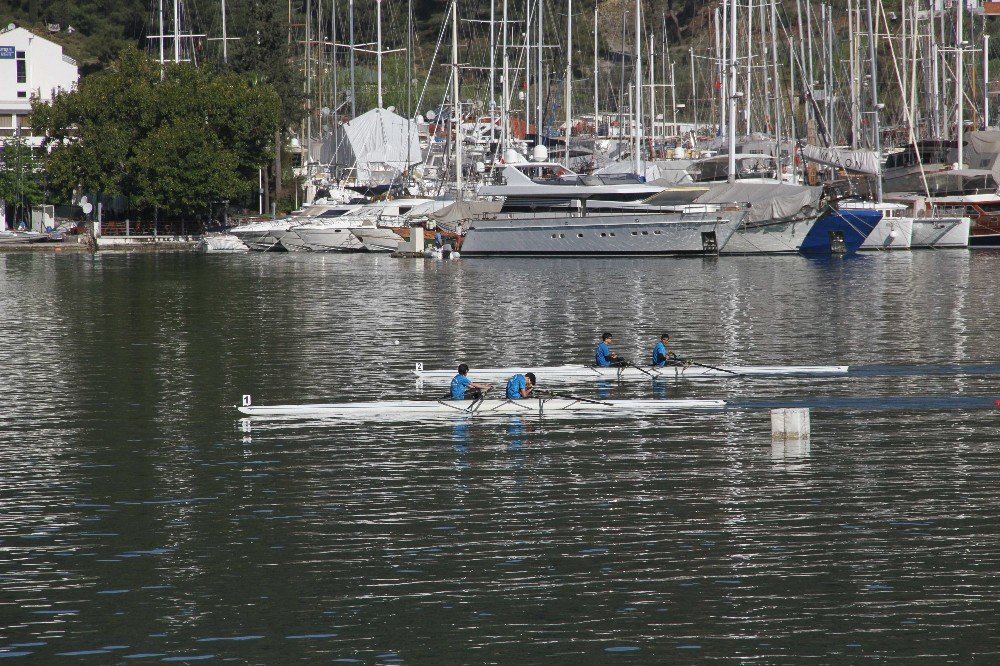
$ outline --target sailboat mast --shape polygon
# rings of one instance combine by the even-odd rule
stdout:
[[[737,28],[737,0],[729,0],[729,26],[730,30],[729,41],[729,79],[728,122],[727,126],[728,134],[728,171],[727,182],[731,184],[735,182],[736,168],[735,164],[736,132],[736,96],[737,74],[736,48]]]
[[[376,47],[377,63],[377,107],[381,109],[383,105],[382,56],[382,0],[376,0],[377,11],[376,16],[377,23],[376,38],[377,43]]]
[[[492,145],[496,140],[496,95],[495,78],[496,62],[495,51],[496,47],[495,26],[495,3],[491,2],[490,5],[489,64],[489,89],[490,111],[490,139]]]
[[[351,92],[351,118],[357,117],[356,106],[355,62],[355,46],[354,23],[354,0],[349,0],[349,29],[350,51],[350,70]]]
[[[571,127],[572,125],[572,0],[567,0],[567,42],[566,61],[564,78],[565,82],[565,130],[564,134],[565,144],[565,166],[569,169],[570,142],[572,131]]]
[[[462,141],[461,126],[462,122],[461,105],[459,94],[458,32],[457,0],[453,0],[452,7],[452,92],[454,105],[453,122],[455,137],[455,169],[457,198],[460,202],[463,198],[462,165]]]
[[[957,144],[957,161],[960,168],[964,168],[964,59],[964,32],[963,28],[964,6],[965,0],[960,0],[956,5],[957,16],[956,27],[956,67],[955,88]]]
[[[598,48],[598,8],[595,3],[594,15],[593,60],[594,64],[593,69],[593,87],[594,109],[594,134],[595,140],[599,133],[599,88],[598,81],[599,71]]]
[[[873,121],[874,139],[873,143],[876,155],[881,166],[880,119],[878,93],[877,66],[875,48],[875,36],[873,25],[871,0],[866,0],[867,5],[866,27],[868,32],[869,54],[871,74],[872,113]],[[883,186],[880,168],[876,177],[877,193],[877,202],[881,203],[883,199]]]
[[[642,175],[640,152],[643,132],[642,117],[642,48],[641,25],[641,0],[636,0],[635,9],[635,31],[634,35],[635,43],[635,95],[633,108],[635,117],[634,124],[635,146],[634,152],[636,173]]]
[[[510,113],[509,104],[510,100],[509,75],[508,32],[508,0],[503,0],[502,14],[503,18],[502,27],[502,52],[501,56],[502,64],[501,118],[502,126],[502,154],[506,160],[506,151],[510,144]]]

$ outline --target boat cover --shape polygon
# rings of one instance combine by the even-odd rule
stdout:
[[[798,218],[804,219],[816,216],[820,210],[823,187],[797,185],[782,183],[738,183],[713,186],[709,191],[695,199],[693,203],[704,204],[721,204],[744,203],[749,204],[749,222],[762,223],[777,221],[788,221]]]
[[[408,166],[422,162],[422,155],[419,143],[416,124],[386,109],[375,108],[337,126],[334,131],[329,144],[329,160],[326,155],[321,156],[320,161],[356,168],[358,181],[370,180],[374,172],[383,172],[388,169],[401,174]]]
[[[851,150],[810,145],[803,145],[800,150],[804,159],[826,165],[844,169],[852,172],[878,175],[881,171],[878,157],[873,151],[865,150]]]

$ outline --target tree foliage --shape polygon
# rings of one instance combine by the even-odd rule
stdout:
[[[238,200],[248,195],[257,186],[257,170],[272,158],[274,130],[279,127],[280,101],[272,86],[252,82],[247,76],[184,64],[168,64],[162,71],[158,63],[132,47],[127,47],[107,70],[83,78],[76,91],[58,93],[51,105],[35,102],[31,126],[44,132],[51,151],[45,159],[50,189],[67,201],[76,190],[126,198],[139,211],[148,213],[155,209],[168,215],[184,216],[204,210],[209,201]]]
[[[20,212],[19,217],[23,218],[31,207],[42,202],[44,195],[37,162],[30,147],[19,137],[0,144],[0,201],[12,206]]]
[[[288,30],[287,19],[274,3],[268,2],[254,3],[250,11],[249,26],[246,36],[236,43],[232,64],[235,71],[246,73],[255,84],[264,83],[270,84],[281,97],[283,125],[287,126],[298,122],[303,113],[303,76],[301,71],[293,66],[293,58],[287,39]]]

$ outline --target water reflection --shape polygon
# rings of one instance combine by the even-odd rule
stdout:
[[[0,658],[27,652],[43,663],[71,653],[107,661],[197,657],[253,662],[343,660],[426,663],[585,661],[632,656],[648,663],[669,663],[693,656],[823,662],[876,653],[935,661],[989,660],[992,648],[982,642],[995,623],[994,582],[1000,444],[995,436],[1000,340],[995,334],[996,253],[889,253],[852,262],[808,262],[797,258],[658,261],[398,261],[376,256],[249,256],[221,262],[190,255],[0,256],[0,384],[8,398],[0,415],[0,603],[6,619]],[[588,398],[727,398],[737,406],[710,414],[464,419],[417,423],[396,420],[259,422],[247,433],[232,406],[249,391],[260,404],[433,397],[439,387],[416,391],[410,371],[415,360],[435,367],[588,363],[599,328],[613,328],[623,357],[646,358],[648,341],[666,323],[685,355],[706,363],[857,364],[868,368],[844,377],[688,382],[604,382],[570,389]],[[806,405],[816,410],[814,441],[769,443],[768,408]]]

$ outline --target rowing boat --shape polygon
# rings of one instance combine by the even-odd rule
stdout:
[[[533,373],[541,381],[577,381],[643,379],[722,378],[738,376],[786,376],[831,375],[846,374],[850,366],[711,366],[692,364],[688,365],[657,367],[598,367],[586,365],[571,365],[540,367],[519,367],[476,369],[470,371],[470,379],[477,381],[503,382],[516,374]],[[455,370],[424,370],[422,363],[416,363],[414,373],[419,380],[437,383],[448,383],[455,375]]]
[[[368,419],[390,415],[395,417],[417,419],[456,416],[489,415],[526,415],[606,413],[641,413],[684,410],[714,410],[726,408],[724,400],[681,399],[601,400],[572,397],[544,397],[515,400],[503,399],[489,399],[458,401],[446,400],[408,400],[319,404],[259,406],[252,405],[250,395],[245,395],[241,406],[236,407],[243,414],[251,417],[274,418],[321,418]]]

